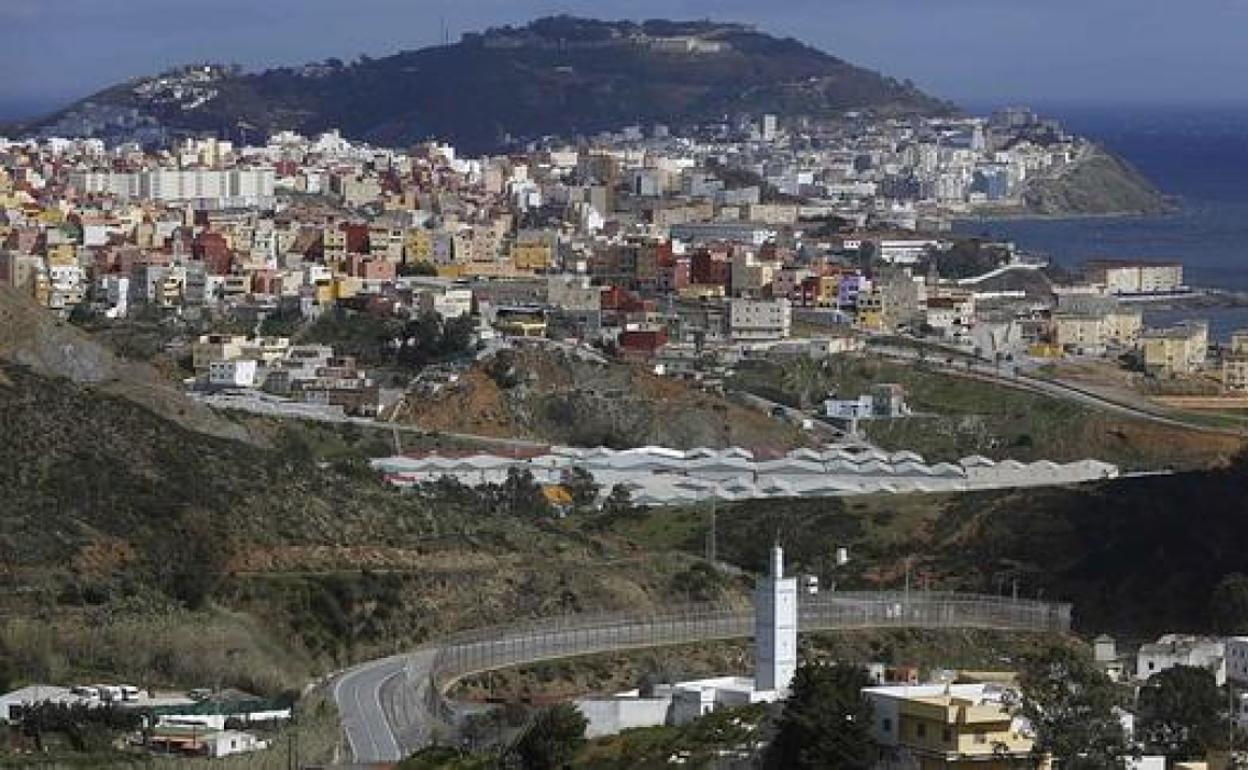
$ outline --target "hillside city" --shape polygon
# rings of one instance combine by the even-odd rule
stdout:
[[[1243,767],[1248,708],[1248,577],[1222,575],[1213,598],[1170,584],[1216,620],[1208,627],[1088,634],[1112,625],[1004,554],[978,584],[953,573],[974,560],[979,508],[1110,489],[1113,482],[1167,483],[1178,470],[1234,468],[1244,426],[1202,413],[1248,394],[1248,329],[1218,340],[1202,310],[1236,298],[1188,284],[1181,263],[1107,254],[1064,266],[1010,243],[955,233],[955,220],[1041,211],[1106,151],[1024,108],[985,117],[886,117],[850,111],[837,123],[758,114],[684,129],[635,125],[572,142],[552,137],[500,154],[467,158],[440,141],[399,149],[367,145],[333,129],[312,138],[284,130],[251,145],[209,136],[173,137],[132,109],[87,104],[25,139],[0,140],[0,316],[12,331],[29,322],[51,349],[113,339],[118,359],[152,364],[185,413],[197,407],[284,441],[282,428],[379,437],[359,463],[322,460],[307,441],[262,473],[275,496],[339,487],[306,507],[315,534],[293,546],[269,532],[251,552],[243,528],[219,539],[237,551],[169,551],[193,573],[158,573],[174,590],[263,614],[272,595],[234,584],[290,565],[282,579],[343,580],[317,596],[295,594],[283,643],[324,646],[311,684],[267,688],[236,673],[247,646],[218,645],[216,679],[131,681],[106,668],[64,667],[55,682],[34,653],[0,672],[4,750],[29,759],[53,751],[167,762],[221,759],[220,767],[581,767],[1108,768],[1202,770]],[[638,564],[652,542],[685,552],[651,583],[602,578],[608,588],[509,578],[505,550],[553,571]],[[198,106],[215,98],[213,67],[190,67],[133,86],[142,99]],[[75,580],[140,562],[111,524],[72,562]],[[1007,436],[958,413],[958,402],[1003,394],[1010,419],[1027,424]],[[403,513],[399,524],[351,510],[349,536],[332,524],[355,485]],[[483,584],[506,579],[515,596],[547,592],[563,603],[503,612]],[[44,351],[0,368],[0,391],[17,388],[56,355]],[[205,448],[178,483],[208,485],[231,468]],[[912,568],[914,540],[936,531],[956,556]],[[868,629],[897,634],[814,660],[813,649]],[[170,511],[170,539],[213,539],[191,525],[202,511]],[[852,527],[819,533],[821,507],[862,516]],[[794,504],[793,518],[741,525],[741,513]],[[715,43],[675,36],[644,44],[691,54]],[[681,668],[617,656],[670,646]],[[1177,307],[1190,320],[1149,326],[1146,308]],[[435,578],[414,588],[397,575],[439,560]],[[674,405],[642,430],[639,401]],[[941,494],[940,528],[912,507]],[[407,611],[419,619],[388,638],[378,627]],[[526,523],[516,532],[480,522],[497,511]],[[1113,439],[1085,443],[1078,426],[1095,424]],[[619,608],[628,592],[654,602],[631,614]],[[445,624],[428,619],[447,605],[470,606]],[[963,634],[970,649],[951,654],[941,634]],[[90,376],[74,387],[105,389],[107,376]],[[22,640],[0,635],[0,662]],[[295,497],[281,522],[306,516]],[[19,586],[22,567],[0,573]],[[1044,537],[1042,523],[1016,537]]]
[[[262,147],[239,147],[217,139],[187,140],[173,151],[151,154],[129,144],[107,149],[102,141],[53,139],[3,144],[4,246],[0,275],[54,311],[118,318],[150,311],[253,322],[313,318],[335,309],[398,317],[474,318],[474,338],[533,337],[611,345],[670,374],[693,375],[708,360],[800,345],[830,353],[855,347],[863,335],[908,333],[939,341],[985,360],[1137,352],[1144,370],[1167,376],[1207,369],[1208,329],[1198,321],[1166,329],[1143,329],[1136,299],[1187,293],[1180,264],[1107,260],[1088,261],[1081,276],[1050,277],[1044,260],[1009,245],[950,236],[949,219],[980,207],[1017,201],[1028,180],[1073,165],[1088,146],[1023,109],[980,120],[872,125],[842,136],[779,131],[774,115],[745,125],[708,127],[708,137],[672,138],[659,126],[649,140],[636,128],[606,137],[591,149],[561,148],[503,157],[463,159],[450,146],[429,144],[405,153],[354,144],[331,132],[315,139],[280,133]],[[285,341],[238,336],[196,340],[195,369],[211,386],[259,388],[290,352]],[[375,414],[379,406],[362,377],[347,364],[334,389],[314,394],[354,413]],[[1220,360],[1227,390],[1248,388],[1247,339],[1236,338]],[[308,374],[329,363],[323,352],[302,351],[318,357],[299,364]],[[821,330],[794,342],[794,324]],[[287,389],[292,378],[274,378],[273,389]]]

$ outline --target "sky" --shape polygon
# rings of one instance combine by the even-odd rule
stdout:
[[[1248,0],[561,0],[162,0],[0,0],[0,118],[14,118],[55,108],[124,79],[195,61],[237,62],[250,70],[338,57],[375,56],[439,43],[444,22],[455,40],[461,32],[558,13],[605,18],[719,19],[753,23],[765,32],[797,38],[847,60],[899,78],[910,78],[929,92],[973,108],[1010,103],[1248,103]]]

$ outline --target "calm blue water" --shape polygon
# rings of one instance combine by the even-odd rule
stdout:
[[[1181,210],[1170,216],[1055,220],[971,221],[956,224],[955,231],[1012,240],[1025,250],[1045,254],[1059,264],[1073,267],[1093,256],[1176,260],[1184,263],[1186,280],[1190,285],[1248,291],[1248,106],[1091,108],[1040,105],[1038,111],[1060,119],[1071,131],[1092,137],[1131,162],[1167,194],[1180,198]],[[1207,317],[1216,336],[1225,337],[1231,329],[1248,327],[1248,308],[1148,311],[1146,321],[1157,325],[1188,317]]]

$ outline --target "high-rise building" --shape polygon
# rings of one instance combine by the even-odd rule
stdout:
[[[778,124],[776,115],[772,114],[767,114],[762,117],[761,137],[763,141],[768,142],[774,141],[776,137]]]

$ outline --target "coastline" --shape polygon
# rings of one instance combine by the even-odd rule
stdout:
[[[1180,198],[1176,198],[1167,206],[1157,210],[1130,210],[1099,212],[1080,212],[1076,211],[1053,213],[1047,213],[1022,209],[1016,210],[1004,209],[996,211],[987,211],[950,217],[950,223],[1004,222],[1027,221],[1102,220],[1132,220],[1174,217],[1182,214],[1187,204]]]

